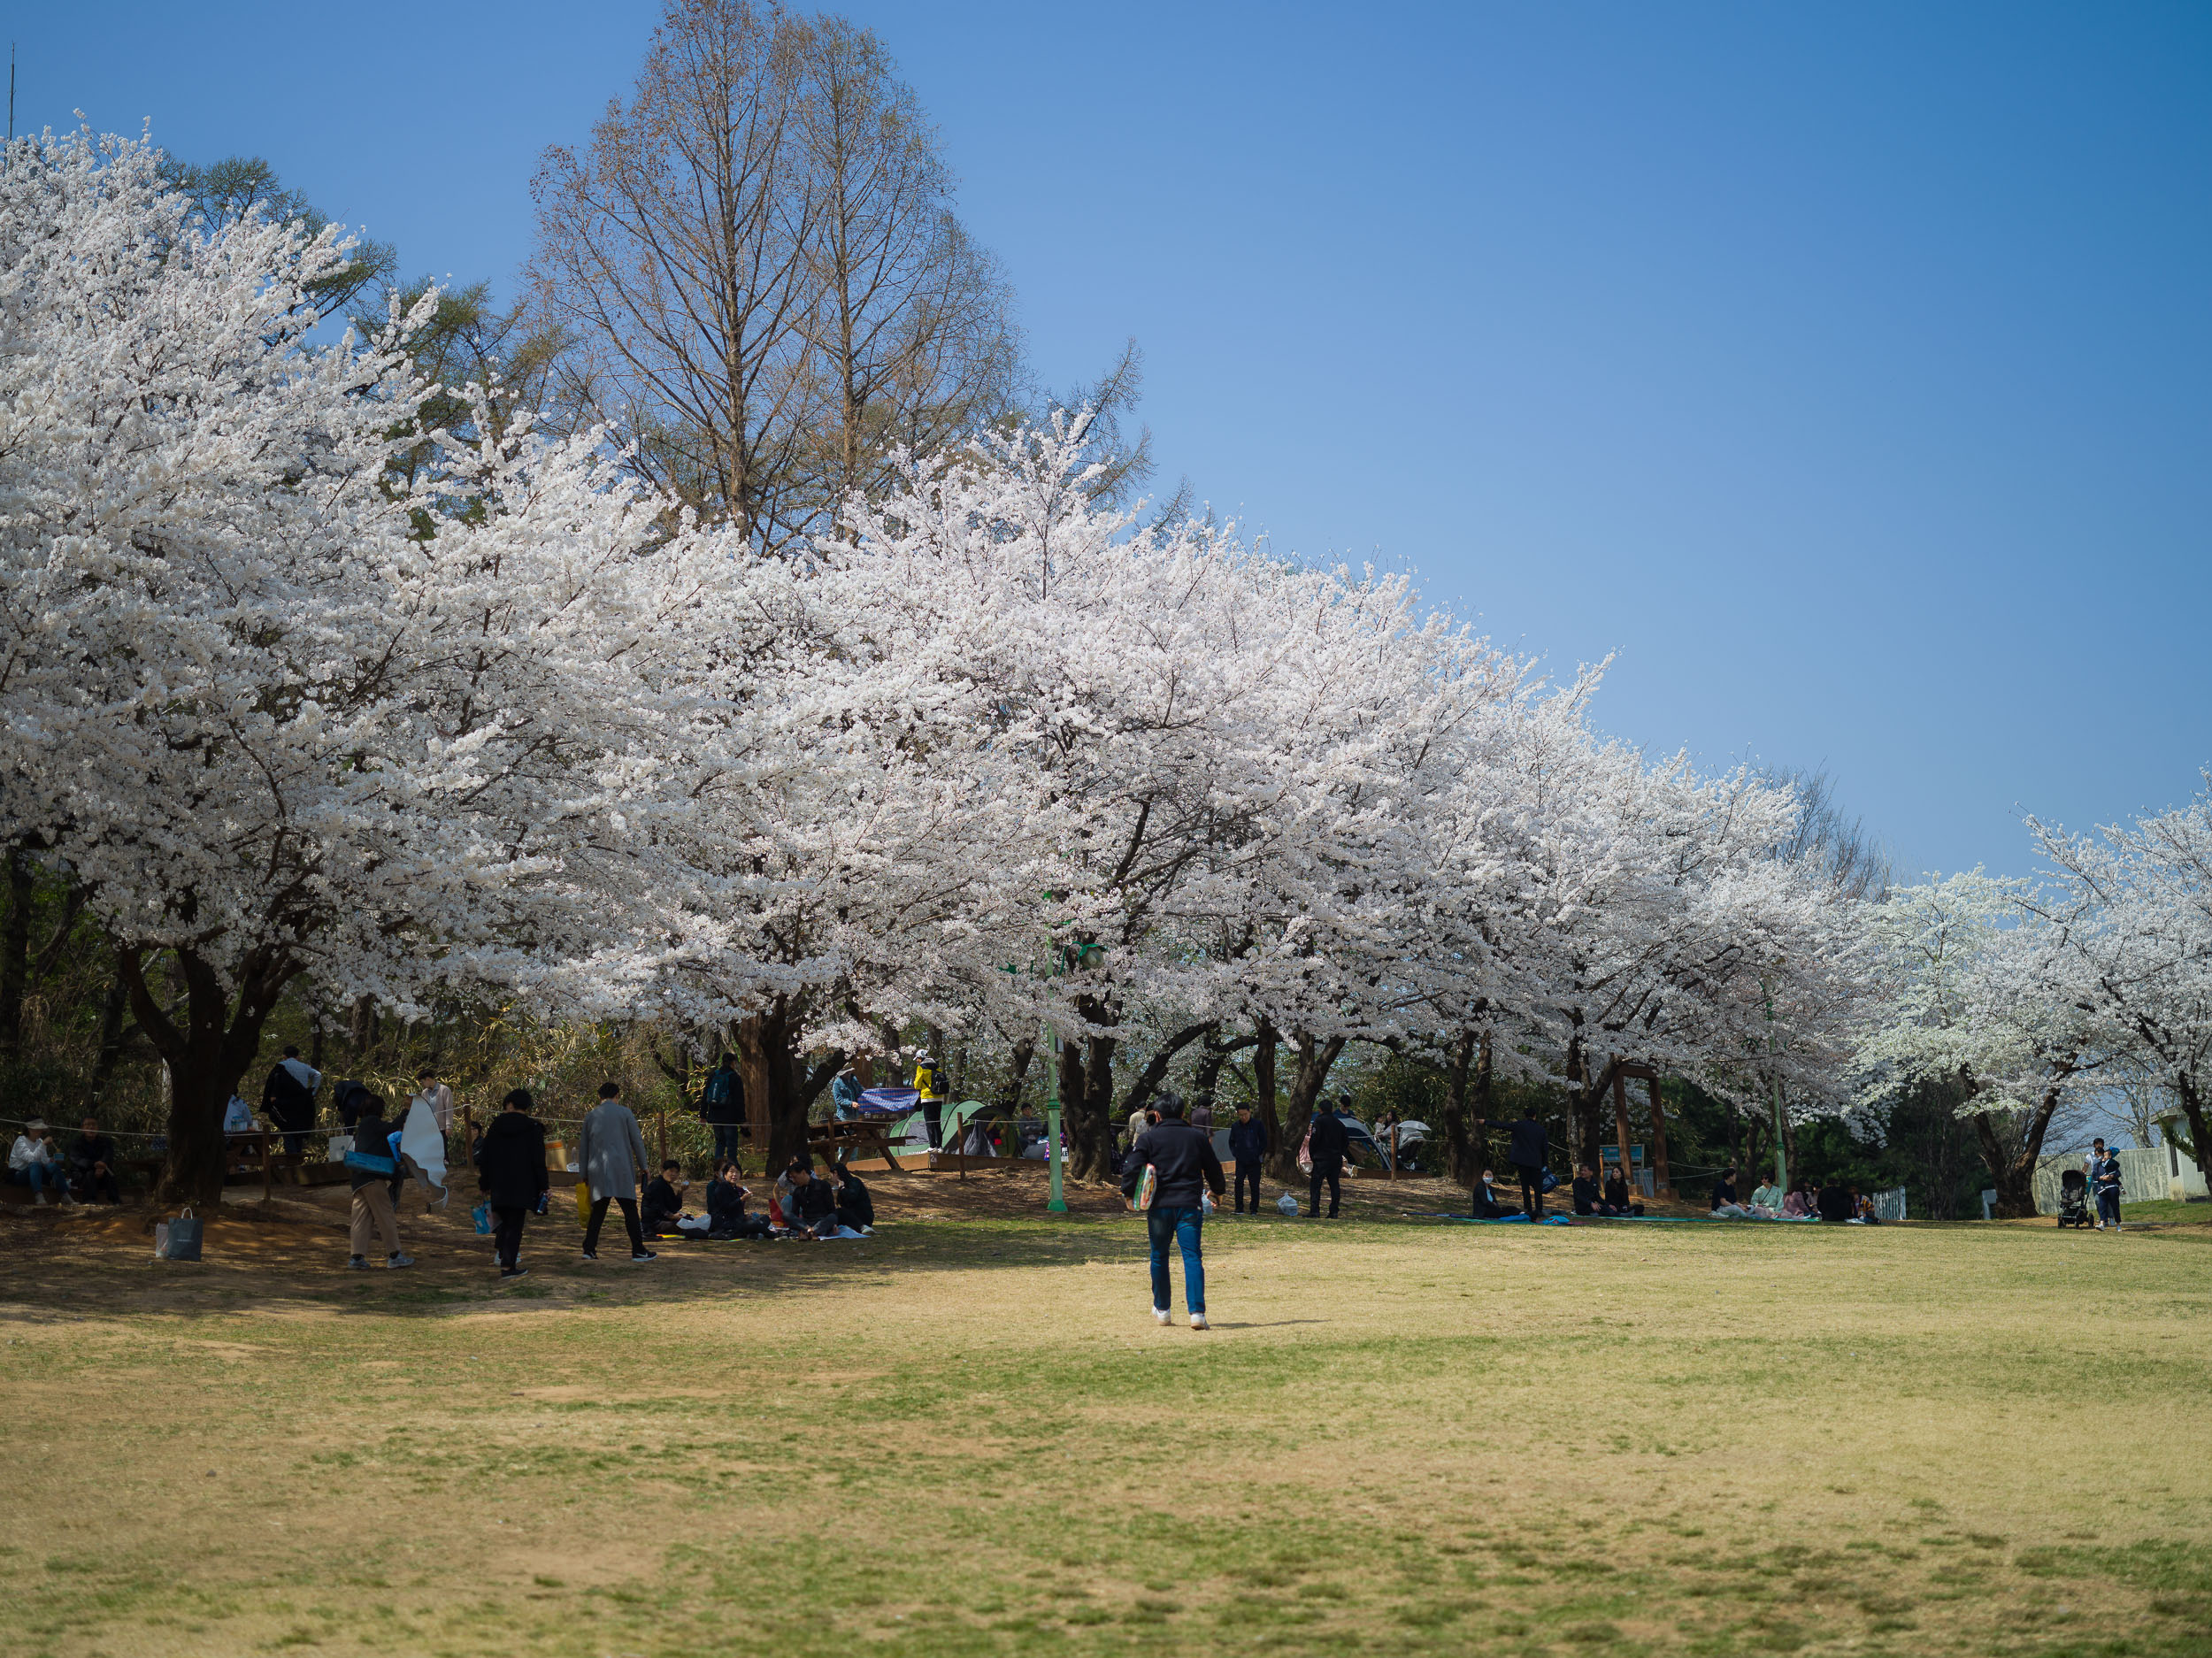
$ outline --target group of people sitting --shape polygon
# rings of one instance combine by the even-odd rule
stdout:
[[[680,1162],[669,1158],[642,1192],[642,1230],[648,1238],[683,1238],[715,1240],[805,1236],[819,1239],[868,1232],[874,1224],[873,1202],[864,1180],[841,1163],[818,1175],[809,1159],[794,1158],[774,1183],[764,1215],[749,1209],[754,1196],[734,1160],[720,1160],[704,1191],[704,1217],[686,1213],[685,1201],[693,1183],[684,1179]]]
[[[1880,1224],[1871,1196],[1836,1178],[1818,1186],[1801,1177],[1786,1189],[1778,1182],[1766,1182],[1755,1188],[1747,1203],[1739,1200],[1736,1169],[1732,1165],[1724,1170],[1712,1188],[1711,1211],[1717,1217]]]
[[[1608,1166],[1602,1184],[1589,1163],[1579,1164],[1571,1188],[1573,1212],[1579,1216],[1621,1217],[1643,1214],[1643,1204],[1636,1200],[1625,1175],[1617,1163]]]
[[[51,1192],[64,1207],[100,1201],[113,1204],[120,1203],[117,1151],[113,1140],[101,1132],[96,1119],[88,1116],[81,1122],[80,1136],[65,1144],[57,1143],[50,1127],[41,1119],[30,1119],[12,1144],[7,1164],[7,1180],[12,1185],[29,1187],[35,1205],[47,1205]]]

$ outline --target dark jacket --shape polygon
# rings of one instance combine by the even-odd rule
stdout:
[[[841,1184],[836,1189],[836,1208],[843,1223],[856,1229],[873,1226],[874,1217],[872,1197],[866,1186],[857,1175],[846,1171]]]
[[[73,1175],[79,1179],[91,1178],[95,1164],[105,1163],[112,1174],[117,1170],[117,1155],[113,1140],[104,1133],[88,1138],[81,1134],[66,1147],[66,1159]]]
[[[744,1088],[741,1076],[737,1071],[718,1069],[709,1074],[703,1094],[700,1112],[701,1118],[710,1125],[736,1125],[747,1121]]]
[[[827,1179],[817,1177],[792,1188],[789,1207],[796,1210],[795,1214],[787,1214],[787,1220],[795,1225],[808,1224],[834,1213],[836,1207],[835,1194]]]
[[[674,1222],[682,1211],[682,1201],[673,1185],[663,1175],[657,1175],[643,1186],[641,1206],[641,1223],[647,1231],[672,1230]]]
[[[706,1203],[711,1230],[717,1232],[733,1232],[739,1229],[745,1218],[743,1187],[718,1178],[709,1183]]]
[[[334,1092],[333,1101],[342,1125],[350,1131],[356,1125],[359,1113],[359,1102],[369,1092],[365,1085],[357,1079],[340,1080]]]
[[[1510,1143],[1508,1161],[1517,1166],[1540,1167],[1548,1160],[1548,1133],[1542,1125],[1532,1117],[1525,1117],[1509,1125]]]
[[[353,1129],[354,1150],[364,1155],[396,1160],[396,1155],[389,1141],[397,1130],[374,1113],[364,1113],[356,1123]],[[357,1192],[370,1185],[395,1178],[358,1168],[349,1168],[350,1190]]]
[[[1838,1184],[1823,1186],[1818,1194],[1817,1208],[1823,1221],[1846,1223],[1854,1217],[1854,1206],[1848,1187]]]
[[[303,1132],[314,1126],[314,1097],[293,1072],[281,1061],[273,1067],[264,1086],[263,1107],[276,1127],[286,1131]]]
[[[1578,1215],[1593,1215],[1601,1196],[1599,1184],[1595,1178],[1577,1176],[1571,1183],[1572,1211]]]
[[[545,1132],[542,1124],[527,1113],[505,1109],[494,1117],[478,1141],[473,1155],[480,1190],[492,1208],[525,1209],[534,1207],[540,1194],[549,1189]]]
[[[1323,1111],[1311,1121],[1306,1149],[1314,1171],[1325,1175],[1340,1173],[1349,1148],[1349,1137],[1342,1123],[1333,1112]]]
[[[1194,1208],[1200,1206],[1202,1189],[1209,1187],[1218,1197],[1225,1193],[1225,1179],[1209,1136],[1179,1118],[1164,1118],[1139,1134],[1121,1183],[1124,1194],[1133,1197],[1144,1167],[1148,1163],[1157,1171],[1153,1206]]]
[[[1240,1163],[1256,1163],[1263,1159],[1269,1148],[1266,1125],[1256,1113],[1250,1118],[1233,1124],[1228,1130],[1229,1143],[1233,1161]]]
[[[1711,1189],[1710,1207],[1716,1210],[1724,1204],[1736,1204],[1738,1201],[1736,1184],[1724,1178],[1717,1178]]]
[[[1617,1168],[1605,1180],[1603,1191],[1603,1201],[1618,1209],[1626,1209],[1632,1202],[1631,1187]]]

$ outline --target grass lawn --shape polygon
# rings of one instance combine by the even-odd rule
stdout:
[[[1213,1332],[1169,1328],[1148,1317],[1141,1229],[1130,1220],[902,1211],[867,1244],[728,1246],[641,1265],[574,1263],[572,1218],[533,1224],[530,1278],[497,1291],[475,1238],[409,1217],[415,1271],[349,1275],[328,1219],[217,1223],[204,1264],[155,1264],[133,1223],[9,1220],[0,1231],[0,1385],[14,1447],[0,1543],[0,1654],[216,1655],[287,1649],[469,1654],[1360,1653],[2212,1654],[2212,1227],[2064,1236],[2047,1224],[1837,1228],[1631,1224],[1540,1229],[1427,1224],[1356,1190],[1347,1222],[1220,1221],[1207,1229]]]

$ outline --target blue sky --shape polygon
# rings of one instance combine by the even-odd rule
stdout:
[[[2200,5],[1019,5],[870,3],[846,9],[885,36],[945,135],[971,226],[1003,257],[1041,377],[1061,385],[1097,372],[1133,334],[1148,356],[1146,410],[1165,471],[1287,550],[1416,567],[1428,592],[1559,669],[1617,651],[1600,718],[1624,737],[1704,757],[1827,766],[1907,867],[2026,869],[2020,807],[2082,826],[2186,796],[2212,743],[2212,10]],[[329,212],[398,243],[407,268],[510,285],[533,232],[528,181],[544,144],[575,141],[631,77],[657,9],[650,4],[388,4],[373,11],[200,2],[20,8],[19,122],[152,130],[180,156],[261,153]]]

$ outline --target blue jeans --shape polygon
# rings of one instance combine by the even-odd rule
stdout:
[[[718,1163],[723,1161],[739,1161],[743,1125],[739,1124],[711,1124],[715,1146],[714,1155]]]
[[[2117,1225],[2121,1223],[2119,1194],[2116,1191],[2101,1190],[2096,1193],[2098,1218],[2108,1224]]]
[[[60,1164],[45,1164],[32,1162],[19,1171],[10,1171],[11,1177],[15,1182],[30,1187],[35,1193],[51,1190],[68,1195],[68,1183],[65,1167]]]
[[[1202,1255],[1202,1210],[1196,1206],[1156,1206],[1147,1211],[1154,1309],[1163,1310],[1171,1305],[1171,1293],[1168,1252],[1171,1242],[1179,1246],[1183,1263],[1187,1303],[1191,1314],[1204,1314],[1204,1270]]]

